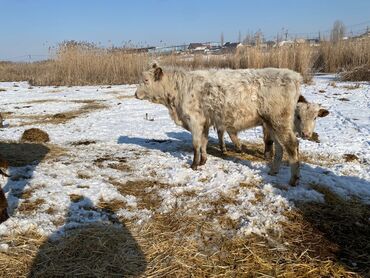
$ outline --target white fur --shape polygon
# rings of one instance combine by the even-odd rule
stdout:
[[[154,66],[151,70],[144,72],[143,76],[146,81],[137,88],[136,97],[165,105],[169,110],[171,116],[177,124],[181,125],[192,133],[194,150],[194,157],[192,168],[196,169],[198,165],[204,164],[206,160],[206,148],[208,140],[208,131],[210,126],[214,126],[218,129],[235,132],[263,124],[269,130],[277,148],[281,150],[275,157],[270,173],[275,174],[279,169],[282,157],[282,148],[286,148],[291,165],[292,173],[290,184],[296,184],[299,174],[298,143],[294,133],[293,123],[296,105],[300,94],[299,89],[302,78],[299,73],[286,69],[253,69],[240,71],[230,70],[203,70],[187,72],[181,70],[171,69],[162,71],[160,67]]]

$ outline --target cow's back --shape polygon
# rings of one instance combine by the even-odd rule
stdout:
[[[194,74],[201,76],[204,82],[200,97],[205,112],[215,126],[229,129],[240,130],[252,127],[261,124],[262,118],[269,120],[273,120],[277,117],[288,117],[290,121],[299,96],[299,85],[301,78],[299,74],[289,70],[268,68],[266,69],[234,70],[223,70],[195,71]]]

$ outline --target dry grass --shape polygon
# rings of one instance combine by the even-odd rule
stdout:
[[[364,65],[353,68],[341,73],[340,78],[343,81],[369,81],[370,79],[370,62],[368,65]],[[354,88],[349,88],[351,89],[355,89],[359,88],[359,84],[356,84]]]
[[[235,54],[231,53],[219,55],[163,55],[156,58],[164,64],[190,69],[209,68],[228,68],[237,69],[270,67],[289,68],[301,73],[306,82],[310,81],[313,72],[317,71],[334,73],[344,71],[342,78],[346,80],[369,80],[370,54],[370,39],[352,41],[350,40],[336,43],[324,42],[318,47],[314,47],[304,44],[272,48],[244,47],[238,50]],[[147,67],[149,60],[154,59],[149,54],[141,53],[130,53],[123,51],[113,51],[96,47],[90,44],[83,43],[69,42],[60,45],[55,59],[42,62],[28,63],[20,63],[0,62],[0,81],[22,81],[27,80],[34,85],[85,85],[139,83],[141,76],[141,72]]]
[[[148,55],[142,54],[132,54],[118,51],[114,52],[98,48],[90,44],[72,42],[60,45],[57,55],[54,60],[50,60],[42,62],[28,63],[0,63],[0,81],[10,80],[15,81],[27,80],[33,85],[79,85],[102,84],[118,84],[137,83],[142,71],[147,64]]]
[[[26,200],[21,203],[17,209],[17,211],[22,213],[26,215],[34,213],[39,207],[45,203],[45,200],[39,198],[35,200]],[[23,195],[22,196],[23,198]]]
[[[353,40],[342,41],[335,43],[327,42],[323,42],[318,49],[318,51],[315,55],[315,61],[314,68],[321,71],[326,72],[338,72],[343,70],[348,71],[355,69],[358,67],[363,67],[368,70],[370,66],[370,38],[365,38],[367,39],[353,41]],[[350,80],[357,81],[352,79]]]
[[[278,233],[270,232],[269,238],[256,235],[242,236],[235,235],[236,223],[226,218],[223,207],[227,204],[235,204],[235,200],[229,196],[222,196],[217,200],[212,201],[213,211],[203,214],[194,214],[176,209],[168,213],[155,213],[150,221],[137,225],[135,220],[125,223],[120,226],[108,225],[102,226],[98,224],[83,226],[67,233],[66,236],[56,241],[51,241],[31,231],[26,234],[14,235],[2,237],[2,242],[10,245],[8,252],[0,252],[0,266],[5,277],[25,277],[30,273],[44,277],[54,277],[63,275],[105,277],[110,276],[177,277],[366,277],[370,272],[370,229],[368,222],[370,215],[369,207],[355,200],[345,201],[329,191],[313,185],[313,187],[325,195],[326,203],[297,203],[297,209],[286,213],[287,222],[282,223],[282,231]],[[147,185],[149,189],[166,185],[150,181],[140,181],[118,186],[133,195],[141,196]],[[122,201],[107,202],[101,199],[99,208],[111,214],[126,205]],[[215,218],[223,228],[234,232],[230,234],[222,232],[214,222]]]
[[[243,47],[237,50],[236,54],[213,55],[205,56],[200,54],[188,57],[173,55],[161,57],[164,64],[175,66],[181,66],[189,69],[212,68],[230,68],[235,69],[258,68],[272,67],[283,68],[288,68],[301,73],[304,77],[305,81],[309,81],[311,79],[313,58],[313,48],[305,44],[288,47],[272,48],[267,49],[256,47]]]

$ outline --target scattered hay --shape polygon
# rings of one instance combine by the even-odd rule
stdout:
[[[0,88],[0,92],[3,92],[8,91],[6,89],[2,88]]]
[[[10,247],[7,252],[0,252],[0,262],[1,276],[10,278],[27,277],[72,277],[76,276],[83,277],[135,277],[144,272],[147,264],[143,253],[140,247],[128,229],[122,224],[121,226],[113,225],[104,226],[97,224],[90,224],[67,232],[65,236],[56,241],[51,241],[35,232],[31,231],[23,234],[15,234],[0,238],[2,242]]]
[[[359,161],[358,155],[357,157],[355,154],[344,154],[343,157],[344,158],[346,162]]]
[[[32,128],[30,129],[25,130],[20,140],[22,142],[45,143],[50,141],[49,135],[44,131],[40,129],[36,128]]]
[[[77,194],[71,194],[69,195],[71,202],[76,203],[77,203],[83,200],[84,198],[84,196]]]
[[[10,247],[7,252],[0,252],[0,262],[1,276],[10,278],[27,277],[30,269],[31,269],[32,262],[36,255],[38,250],[45,238],[36,232],[34,231],[28,231],[27,233],[17,234],[13,234],[6,236],[1,237],[1,243],[6,244]]]
[[[40,198],[35,199],[37,200],[26,200],[20,204],[17,210],[22,213],[28,215],[36,212],[36,211],[39,207],[45,203],[45,200]]]
[[[78,109],[61,113],[50,115],[33,115],[35,114],[29,115],[12,115],[12,118],[17,119],[23,119],[28,121],[21,122],[18,126],[40,125],[47,124],[64,124],[71,120],[92,112],[103,109],[108,107],[107,105],[99,103],[93,100],[76,100],[72,102],[81,103],[86,104]],[[32,103],[36,102],[38,103],[47,102],[55,102],[55,100],[37,100],[28,103]],[[66,102],[65,100],[61,102]]]
[[[101,209],[110,213],[114,213],[118,211],[118,210],[126,207],[126,203],[124,201],[118,200],[114,200],[106,201],[102,198],[101,198],[98,203],[97,208]]]
[[[319,93],[325,93],[326,91],[322,89],[318,90]]]
[[[369,223],[370,215],[370,205],[363,204],[358,200],[354,198],[350,200],[345,200],[329,190],[318,185],[312,185],[313,188],[321,193],[325,195],[325,203],[302,203],[297,205],[304,219],[313,225],[316,229],[320,231],[325,238],[334,244],[336,248],[335,253],[336,259],[349,270],[366,276],[370,274],[370,227]]]
[[[310,141],[317,142],[315,143],[320,143],[319,137],[318,133],[314,132],[313,131],[311,138],[307,139]]]
[[[156,210],[161,206],[162,200],[158,193],[158,189],[162,188],[166,188],[170,186],[170,185],[158,182],[158,181],[145,180],[131,181],[127,181],[126,183],[122,183],[110,177],[109,182],[114,185],[121,194],[125,196],[130,195],[135,196],[138,200],[137,202],[140,209],[144,208],[152,210]]]
[[[68,232],[67,235],[54,242],[50,241],[45,241],[41,247],[32,265],[31,274],[38,277],[78,276],[83,277],[105,277],[109,276],[126,277],[134,277],[143,272],[146,267],[146,262],[145,257],[141,249],[127,228],[110,225],[106,226],[95,224],[94,225],[84,226],[72,231]]]

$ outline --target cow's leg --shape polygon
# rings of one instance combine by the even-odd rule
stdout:
[[[240,141],[237,135],[237,132],[232,131],[228,131],[228,133],[230,137],[231,141],[232,141],[236,148],[237,152],[242,152],[242,149]]]
[[[227,151],[224,138],[224,130],[220,129],[217,129],[218,138],[220,147],[220,149],[223,154],[227,152]]]
[[[284,132],[276,132],[273,136],[277,139],[275,142],[276,146],[279,144],[286,150],[288,157],[291,169],[291,177],[289,183],[290,185],[295,186],[298,182],[300,173],[299,164],[298,141],[294,133],[291,129],[285,129]],[[275,159],[271,170],[278,170],[283,155],[278,155],[278,160],[275,165]],[[278,153],[279,150],[275,147]],[[276,153],[275,156],[276,158]]]
[[[276,175],[279,171],[281,164],[283,156],[283,148],[281,144],[276,140],[275,141],[275,152],[274,157],[269,174],[272,175]]]
[[[209,127],[205,126],[203,129],[202,137],[201,152],[201,156],[200,165],[204,165],[206,163],[207,159],[207,147],[208,141]]]
[[[263,125],[263,133],[264,145],[265,149],[264,150],[264,156],[266,160],[271,160],[273,155],[273,142],[274,142],[269,128],[265,125]]]
[[[192,141],[194,153],[194,156],[193,161],[191,167],[195,171],[200,164],[201,147],[202,145],[203,130],[204,124],[198,123],[200,122],[195,120],[197,119],[194,119],[191,124]]]

